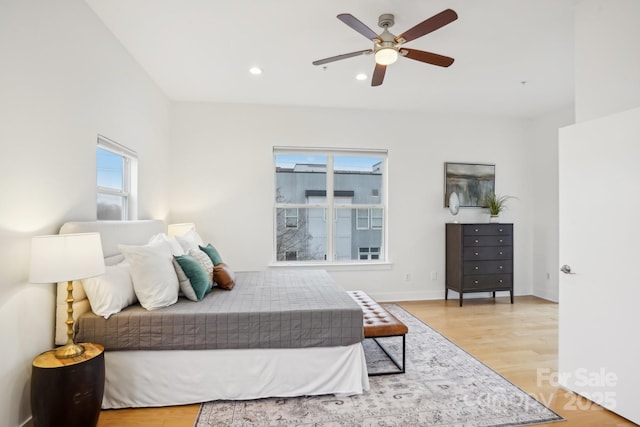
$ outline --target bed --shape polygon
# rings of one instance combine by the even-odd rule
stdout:
[[[135,304],[106,319],[93,313],[80,281],[74,283],[74,315],[76,319],[76,342],[96,342],[105,346],[106,379],[102,408],[146,407],[178,405],[215,400],[240,400],[273,397],[331,394],[345,395],[360,394],[369,389],[369,385],[363,347],[362,310],[324,270],[287,270],[275,269],[257,272],[235,272],[235,288],[231,292],[215,288],[198,303],[180,297],[177,303],[152,311]],[[123,260],[117,245],[145,245],[151,236],[165,232],[166,226],[162,220],[69,222],[63,225],[59,233],[100,232],[106,265],[112,265]],[[56,344],[66,342],[66,287],[59,284],[56,315]]]

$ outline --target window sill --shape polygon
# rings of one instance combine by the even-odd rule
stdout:
[[[269,268],[300,269],[320,269],[330,271],[370,271],[391,270],[393,266],[392,262],[362,262],[358,263],[336,262],[332,263],[314,262],[275,262],[268,265]]]

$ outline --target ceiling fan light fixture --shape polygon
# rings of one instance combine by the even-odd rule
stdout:
[[[377,50],[375,54],[375,63],[382,65],[388,65],[392,64],[397,61],[398,57],[398,53],[396,49],[391,47],[384,47]]]

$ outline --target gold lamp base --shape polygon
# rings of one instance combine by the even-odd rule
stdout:
[[[73,303],[73,287],[72,282],[70,279],[67,283],[67,296],[66,300],[67,304],[67,319],[65,323],[67,324],[67,344],[55,350],[55,356],[60,359],[77,357],[83,354],[85,350],[82,345],[75,344],[73,338],[74,334]]]
[[[84,346],[72,343],[63,346],[56,349],[55,354],[56,358],[68,358],[77,357],[83,354],[85,350]]]

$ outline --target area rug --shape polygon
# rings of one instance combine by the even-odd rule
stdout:
[[[226,426],[306,426],[329,427],[358,426],[424,426],[457,427],[519,426],[562,421],[561,417],[421,321],[395,304],[385,304],[385,308],[406,324],[410,330],[406,340],[406,373],[370,377],[370,390],[364,394],[347,397],[338,397],[331,395],[288,398],[272,398],[244,401],[215,401],[202,404],[195,427]],[[369,371],[387,371],[395,368],[375,343],[365,340],[365,352]],[[402,339],[394,336],[380,341],[393,354],[401,355]]]

